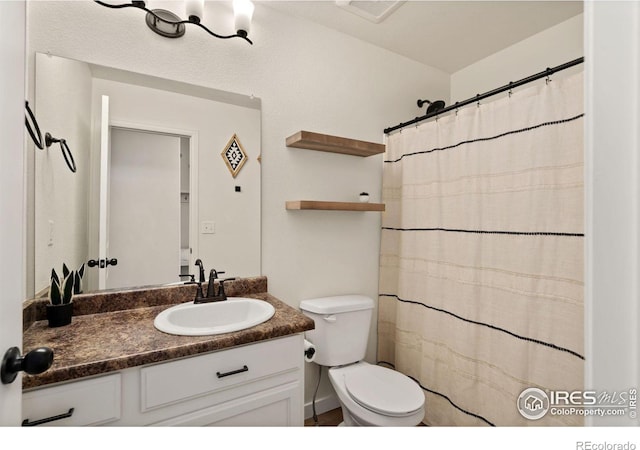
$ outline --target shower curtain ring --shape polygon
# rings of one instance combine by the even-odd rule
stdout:
[[[550,75],[554,72],[549,68],[548,67],[546,71],[547,73],[547,74],[545,82],[548,85],[551,80]]]
[[[509,83],[509,88],[508,95],[510,99],[512,95],[513,94],[512,87],[511,87],[513,83],[511,80]]]
[[[477,102],[477,108],[481,107],[480,106],[480,102],[479,100],[480,94],[477,94],[476,97],[478,99]]]

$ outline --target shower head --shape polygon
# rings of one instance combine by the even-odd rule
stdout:
[[[436,112],[444,108],[445,106],[445,102],[441,100],[439,100],[432,102],[429,100],[422,100],[418,99],[417,104],[419,108],[423,107],[425,103],[429,104],[429,105],[426,112],[429,114]]]

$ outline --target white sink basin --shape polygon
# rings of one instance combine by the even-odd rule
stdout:
[[[195,304],[191,302],[174,306],[165,310],[156,316],[153,324],[157,329],[166,333],[177,335],[197,336],[221,334],[246,329],[267,321],[274,315],[276,309],[269,303],[262,300],[238,297],[230,297],[225,301]]]

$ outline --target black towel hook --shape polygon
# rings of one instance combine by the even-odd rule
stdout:
[[[29,106],[28,101],[25,100],[25,107],[29,117],[25,116],[25,125],[29,134],[37,147],[42,150],[44,149],[42,137],[39,126],[35,117],[32,111]],[[29,122],[29,118],[33,125],[33,129]],[[35,128],[35,133],[33,132]]]
[[[66,163],[70,170],[74,173],[76,172],[76,165],[72,154],[67,144],[65,139],[61,138],[62,139],[54,138],[48,131],[45,135],[45,142],[47,149],[54,143],[59,143],[63,155]]]

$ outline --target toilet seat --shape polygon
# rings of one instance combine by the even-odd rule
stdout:
[[[419,385],[407,376],[393,370],[373,365],[363,365],[357,369],[344,374],[344,380],[347,393],[357,403],[364,408],[382,415],[393,417],[401,417],[412,415],[424,407],[424,395]]]

